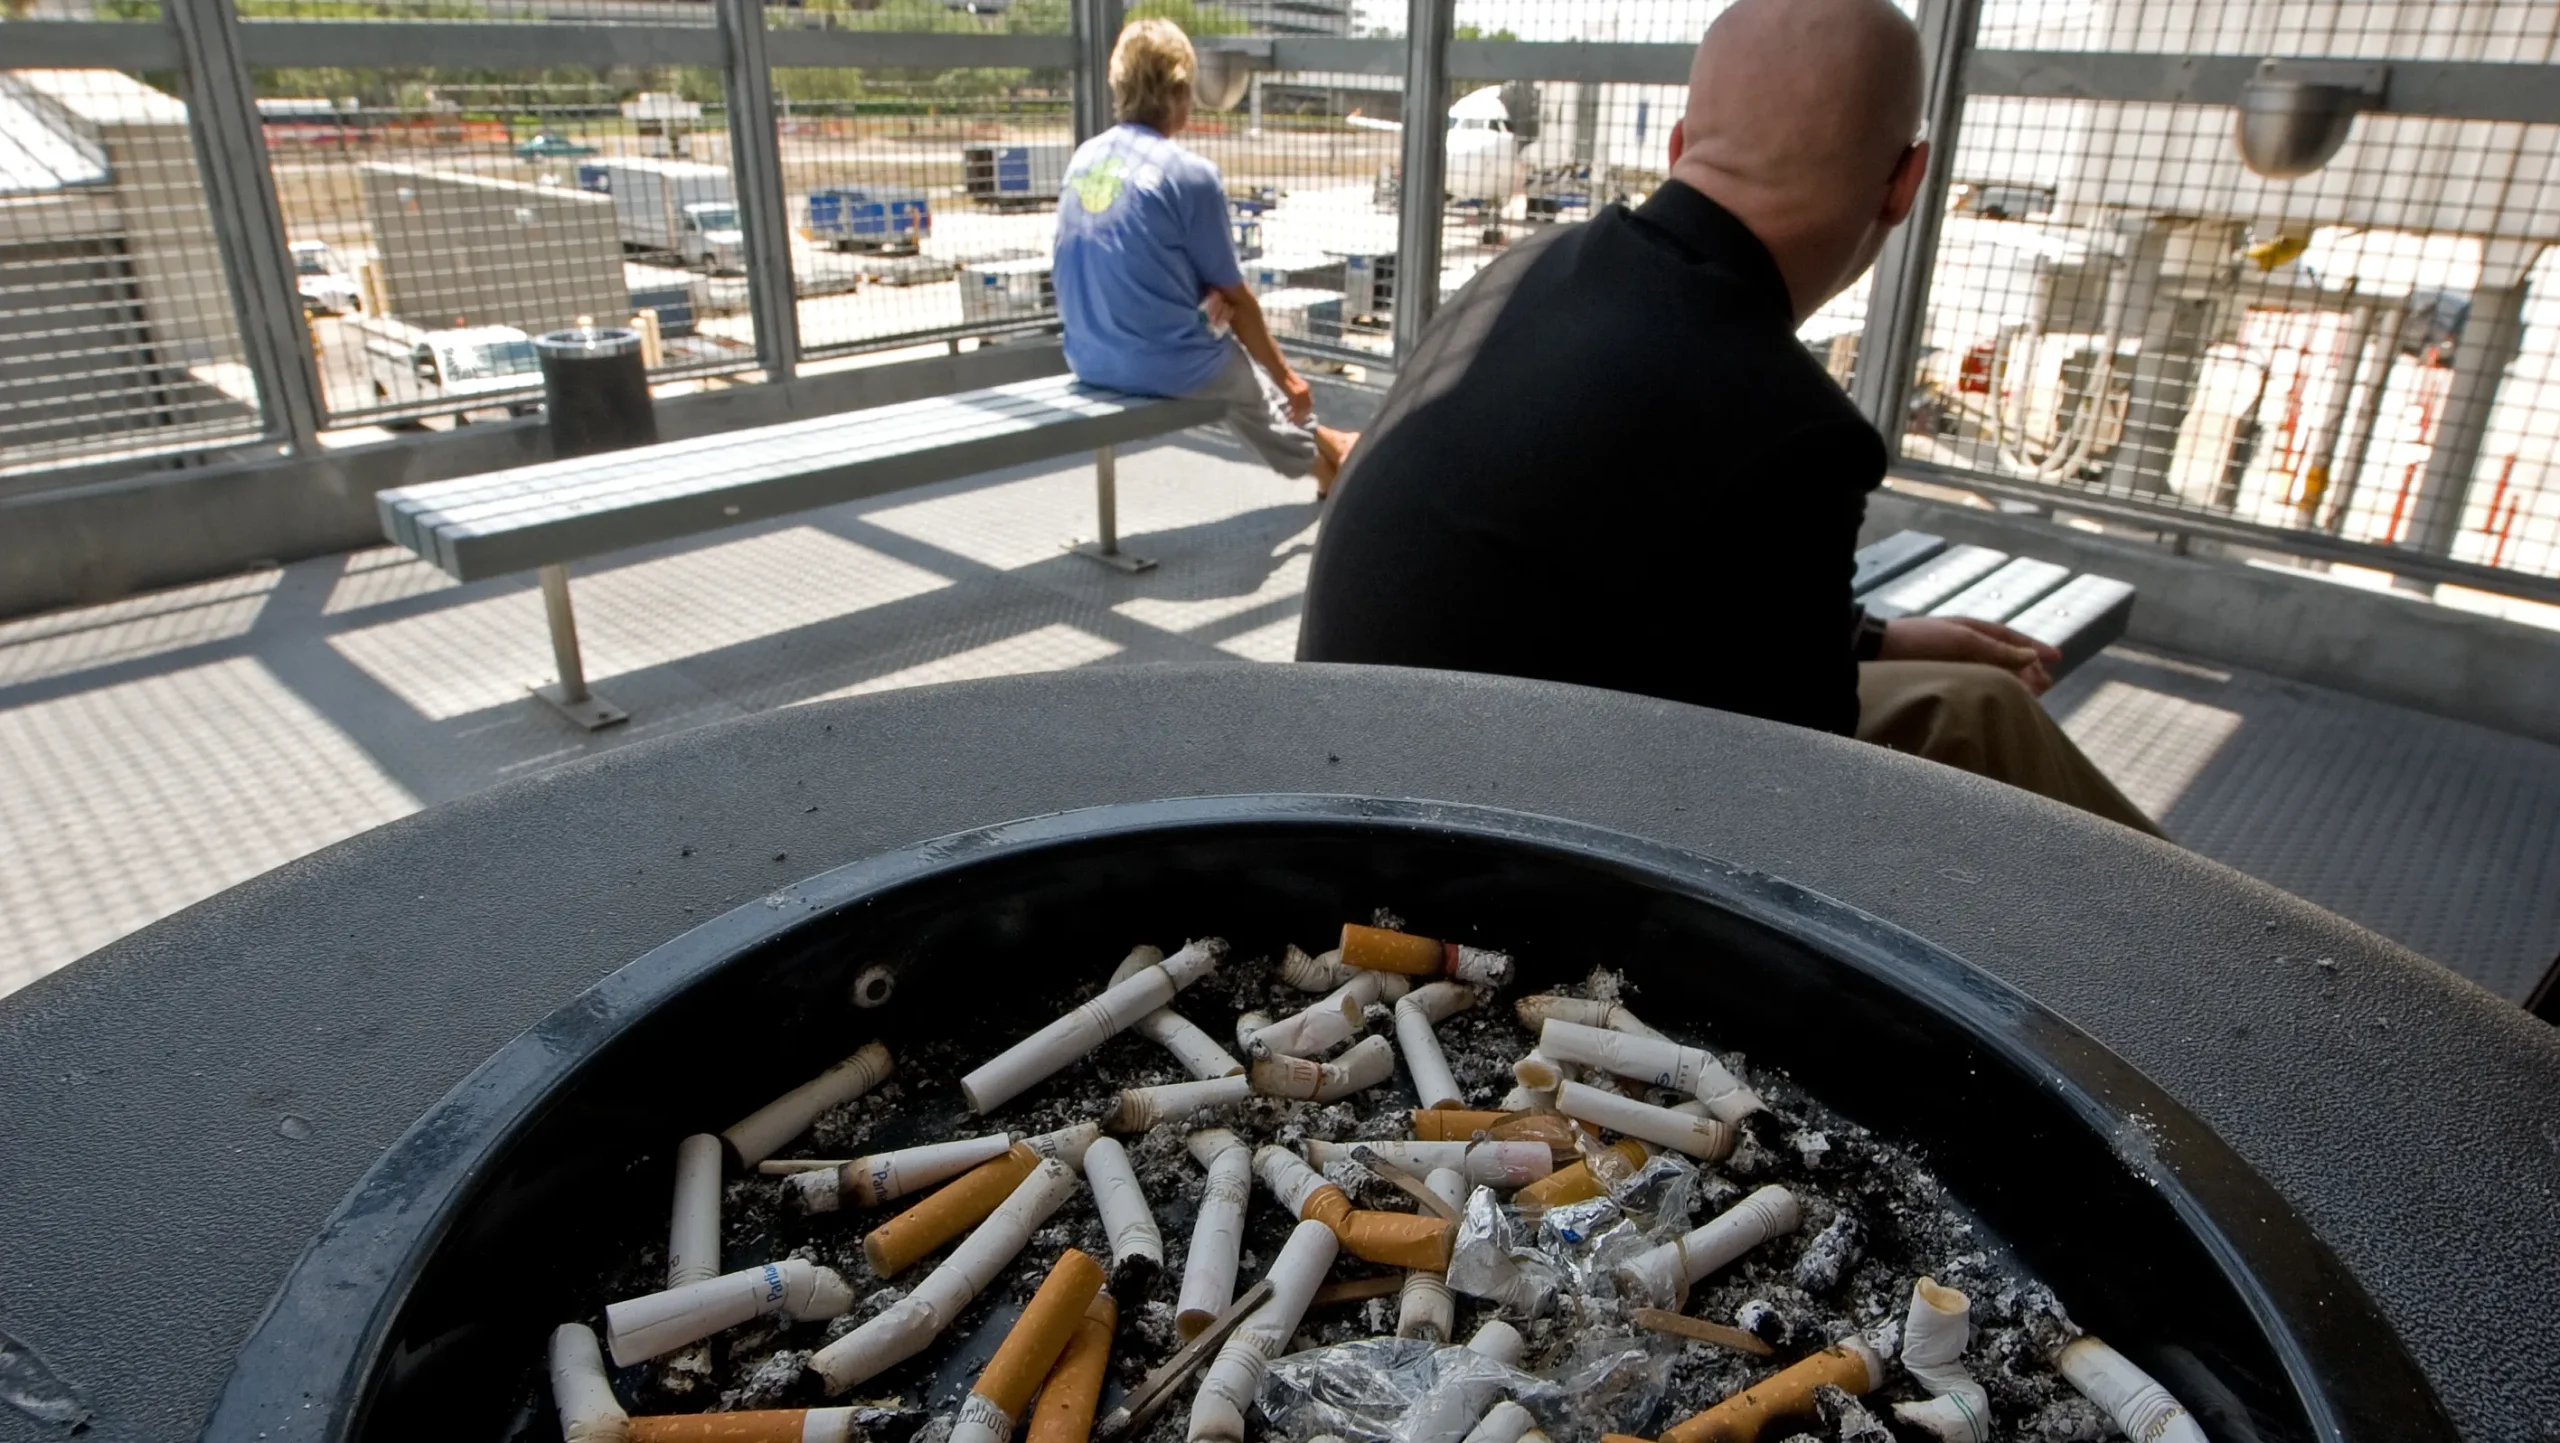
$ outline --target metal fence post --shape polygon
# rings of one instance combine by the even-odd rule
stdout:
[[[2533,255],[2527,255],[2522,264],[2504,267],[2503,285],[2486,276],[2471,297],[2470,310],[2454,351],[2453,374],[2424,472],[2409,499],[2409,522],[2401,545],[2429,556],[2450,557],[2459,537],[2499,389],[2520,351],[2524,332],[2523,313]]]
[[[267,437],[303,452],[313,447],[325,410],[299,292],[290,268],[288,240],[271,172],[252,82],[240,45],[234,0],[165,0],[163,9],[182,53],[190,126],[209,209],[240,324],[245,357],[258,391]]]
[[[1072,89],[1074,135],[1078,144],[1111,127],[1115,118],[1108,77],[1110,56],[1123,21],[1124,6],[1117,0],[1071,0],[1071,26],[1076,46],[1076,61]]]
[[[725,81],[733,176],[738,201],[758,358],[770,382],[788,381],[796,374],[800,349],[790,237],[790,215],[781,167],[762,0],[717,0],[727,66]]]
[[[1980,0],[1922,0],[1919,19],[1924,58],[1928,71],[1924,119],[1931,144],[1930,166],[1909,219],[1889,235],[1876,263],[1850,389],[1854,402],[1885,438],[1890,454],[1900,456],[1904,413],[1918,347],[1925,330],[1929,291],[1963,110],[1963,68],[1973,43]]]
[[[1442,226],[1447,134],[1447,53],[1453,27],[1454,0],[1408,0],[1407,45],[1400,166],[1398,246],[1392,300],[1392,339],[1397,364],[1402,365],[1413,355],[1422,333],[1436,309],[1442,265]]]

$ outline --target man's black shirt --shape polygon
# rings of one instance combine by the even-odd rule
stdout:
[[[1795,337],[1787,289],[1767,250],[1731,212],[1675,180],[1633,212],[1621,207],[1521,247],[1490,266],[1436,317],[1334,492],[1315,556],[1300,638],[1300,659],[1455,669],[1567,681],[1674,699],[1846,734],[1857,722],[1852,561],[1866,493],[1880,483],[1887,459],[1882,441]]]

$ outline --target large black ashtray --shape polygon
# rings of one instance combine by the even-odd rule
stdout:
[[[1778,879],[1602,829],[1477,807],[1328,797],[1251,796],[1110,806],[972,831],[834,870],[749,903],[635,960],[496,1053],[413,1126],[339,1206],[243,1347],[205,1436],[228,1443],[306,1439],[480,1438],[504,1434],[549,1329],[571,1315],[579,1248],[613,1198],[662,1222],[675,1141],[720,1128],[868,1040],[963,1034],[988,1053],[1052,1017],[1069,968],[1119,956],[1133,940],[1221,934],[1249,957],[1391,905],[1417,932],[1502,946],[1520,962],[1519,992],[1576,979],[1596,960],[1624,969],[1649,1017],[1781,1069],[1851,1119],[1907,1145],[2095,1331],[2173,1389],[2220,1440],[2454,1439],[2423,1375],[2353,1277],[2260,1176],[2164,1091],[2063,1019],[1925,940]],[[856,1010],[855,979],[884,964],[899,978],[885,1006]]]

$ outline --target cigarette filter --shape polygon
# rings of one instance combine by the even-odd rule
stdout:
[[[1645,1037],[1552,1018],[1541,1029],[1536,1053],[1557,1062],[1591,1067],[1650,1085],[1696,1095],[1702,1078],[1713,1072],[1731,1078],[1709,1053],[1658,1037]]]
[[[1275,1055],[1261,1058],[1252,1063],[1248,1073],[1253,1090],[1264,1095],[1330,1102],[1381,1083],[1393,1074],[1395,1049],[1385,1038],[1372,1035],[1331,1061],[1319,1064],[1302,1058]]]
[[[1108,1292],[1097,1294],[1079,1321],[1072,1339],[1042,1386],[1028,1429],[1028,1443],[1089,1443],[1099,1399],[1104,1388],[1118,1309]]]
[[[1058,1158],[1043,1158],[970,1236],[905,1297],[811,1356],[808,1367],[821,1376],[829,1394],[838,1394],[915,1355],[932,1342],[1025,1245],[1032,1234],[1076,1188],[1076,1173]]]
[[[1540,1051],[1533,1050],[1515,1061],[1512,1069],[1515,1081],[1522,1088],[1541,1093],[1551,1093],[1566,1080],[1566,1075],[1557,1061]]]
[[[803,1321],[840,1316],[853,1305],[852,1290],[836,1272],[798,1259],[784,1259],[608,1305],[606,1312],[608,1346],[616,1366],[629,1366],[679,1348],[756,1317],[778,1312]]]
[[[1208,1079],[1242,1074],[1244,1068],[1201,1028],[1167,1006],[1141,1017],[1132,1029],[1166,1047],[1195,1079]],[[1110,979],[1113,986],[1162,960],[1163,954],[1159,948],[1143,945],[1133,949]]]
[[[1524,1210],[1544,1210],[1605,1195],[1608,1187],[1587,1161],[1578,1161],[1545,1177],[1522,1186],[1513,1198],[1514,1205]],[[1621,1160],[1630,1173],[1650,1159],[1650,1149],[1641,1141],[1626,1139],[1607,1147],[1606,1152]]]
[[[1187,1142],[1192,1153],[1208,1170],[1177,1303],[1176,1330],[1186,1343],[1210,1325],[1233,1301],[1235,1279],[1253,1172],[1250,1153],[1234,1133],[1223,1128],[1194,1132]]]
[[[1566,1082],[1557,1090],[1556,1107],[1564,1115],[1708,1161],[1720,1161],[1731,1153],[1736,1136],[1732,1126],[1718,1120],[1659,1107],[1576,1082]]]
[[[865,1094],[890,1074],[893,1063],[884,1045],[874,1041],[805,1084],[793,1089],[723,1132],[722,1137],[743,1166],[753,1166],[773,1154],[827,1110]]]
[[[1380,1000],[1380,973],[1360,973],[1305,1009],[1274,1022],[1268,1022],[1240,1039],[1250,1059],[1277,1054],[1304,1057],[1316,1057],[1357,1035],[1365,1026],[1366,1005]]]
[[[1399,1293],[1396,1335],[1401,1338],[1419,1338],[1436,1344],[1446,1340],[1454,1323],[1454,1299],[1442,1273],[1424,1270],[1410,1270],[1405,1273]]]
[[[624,1443],[629,1436],[627,1415],[610,1386],[595,1336],[586,1324],[572,1323],[555,1328],[549,1344],[549,1374],[556,1408],[562,1423],[565,1443]]]
[[[1168,1003],[1181,988],[1211,971],[1227,949],[1223,939],[1197,939],[1163,961],[1140,970],[1062,1016],[966,1075],[961,1082],[964,1096],[972,1110],[985,1115]]]
[[[1411,1116],[1415,1138],[1425,1141],[1470,1141],[1479,1133],[1488,1133],[1510,1115],[1502,1112],[1423,1108],[1413,1110]]]
[[[1272,1286],[1272,1295],[1231,1334],[1206,1372],[1194,1398],[1186,1436],[1193,1443],[1243,1443],[1245,1410],[1251,1406],[1272,1357],[1285,1347],[1336,1256],[1338,1244],[1333,1232],[1319,1221],[1300,1221],[1278,1254],[1266,1276]]]
[[[1250,1076],[1239,1074],[1229,1076],[1123,1090],[1108,1125],[1114,1132],[1142,1132],[1162,1124],[1180,1122],[1205,1111],[1249,1101],[1256,1093]]]
[[[1004,1443],[1012,1437],[1015,1419],[1063,1354],[1105,1281],[1102,1267],[1093,1257],[1071,1247],[1060,1256],[978,1377],[963,1405],[949,1443]]]
[[[874,1229],[862,1240],[865,1257],[876,1276],[888,1279],[986,1218],[1028,1177],[1043,1159],[1027,1142],[1011,1146],[1005,1156],[984,1163]]]
[[[1277,975],[1283,984],[1299,990],[1314,992],[1328,992],[1361,971],[1341,962],[1339,949],[1331,950],[1319,956],[1311,956],[1293,943],[1285,947]]]
[[[1641,1253],[1614,1271],[1621,1290],[1676,1310],[1687,1288],[1768,1239],[1797,1229],[1802,1218],[1796,1199],[1785,1187],[1772,1184],[1755,1190],[1722,1214],[1675,1240]]]
[[[1383,1265],[1446,1272],[1456,1227],[1449,1220],[1435,1216],[1410,1213],[1355,1209],[1346,1214],[1334,1228],[1342,1250],[1362,1260]]]
[[[1071,1168],[1080,1168],[1086,1149],[1102,1135],[1099,1123],[1088,1121],[1078,1123],[1047,1133],[1031,1135],[1023,1140],[1039,1157],[1056,1159]]]
[[[1834,1347],[1808,1357],[1664,1431],[1660,1443],[1754,1443],[1765,1426],[1774,1419],[1812,1414],[1815,1410],[1814,1388],[1827,1385],[1862,1395],[1884,1382],[1884,1361],[1863,1341],[1853,1337]]]
[[[1468,1350],[1508,1366],[1517,1367],[1525,1355],[1527,1341],[1512,1325],[1498,1318],[1484,1323],[1466,1344]]]
[[[1504,1116],[1491,1130],[1491,1137],[1498,1141],[1536,1141],[1546,1143],[1558,1157],[1577,1157],[1587,1144],[1596,1145],[1598,1136],[1589,1128],[1552,1112],[1516,1112]]]
[[[855,1409],[844,1407],[806,1409],[764,1410],[642,1417],[631,1420],[630,1443],[853,1443]]]
[[[1505,1400],[1497,1403],[1465,1438],[1464,1443],[1517,1443],[1535,1427],[1535,1417],[1516,1401]]]
[[[1534,1032],[1540,1031],[1548,1020],[1562,1020],[1643,1037],[1662,1038],[1663,1034],[1640,1021],[1631,1011],[1618,1003],[1574,998],[1555,994],[1536,994],[1518,999],[1514,1008],[1522,1024]]]
[[[1447,1340],[1454,1325],[1454,1298],[1442,1272],[1418,1269],[1407,1271],[1400,1291],[1398,1337],[1421,1337],[1436,1343]],[[1468,1192],[1468,1181],[1455,1169],[1444,1167],[1429,1170],[1424,1180],[1427,1190],[1453,1210],[1463,1210]]]
[[[2205,1436],[2190,1413],[2162,1386],[2125,1357],[2093,1336],[2082,1336],[2061,1349],[2054,1362],[2065,1379],[2111,1417],[2128,1438],[2147,1443],[2205,1443]]]
[[[1164,1242],[1127,1153],[1117,1140],[1105,1137],[1090,1145],[1084,1157],[1085,1176],[1112,1247],[1111,1286],[1116,1297],[1143,1297],[1163,1268]]]
[[[1341,960],[1349,966],[1416,977],[1445,975],[1460,981],[1495,987],[1506,985],[1512,972],[1511,961],[1505,954],[1373,927],[1347,923],[1342,931]]]
[[[859,1206],[870,1207],[908,1195],[957,1176],[978,1165],[1007,1154],[1013,1142],[1007,1133],[997,1132],[977,1137],[929,1144],[867,1155],[845,1163],[838,1175],[842,1191],[850,1194]]]
[[[1414,1082],[1417,1096],[1425,1109],[1462,1107],[1465,1100],[1433,1030],[1436,1023],[1475,1004],[1474,989],[1455,982],[1438,982],[1417,988],[1394,1005],[1396,1038]]]
[[[1899,1360],[1916,1383],[1933,1396],[1926,1401],[1894,1404],[1895,1417],[1948,1443],[1989,1443],[1991,1421],[1987,1391],[1962,1366],[1960,1358],[1969,1340],[1969,1300],[1964,1293],[1924,1276],[1916,1281],[1904,1327]]]
[[[672,1288],[720,1275],[721,1139],[709,1134],[696,1134],[684,1138],[677,1148],[668,1254],[667,1287]]]
[[[1328,1182],[1295,1153],[1277,1144],[1266,1144],[1253,1152],[1253,1168],[1292,1216],[1325,1222],[1329,1227],[1352,1210],[1347,1195],[1338,1187]]]

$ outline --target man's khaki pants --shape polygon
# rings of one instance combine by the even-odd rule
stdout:
[[[1898,661],[1860,664],[1858,739],[1998,780],[2160,837],[2165,835],[2090,762],[2014,675],[1997,667],[1973,663]]]

